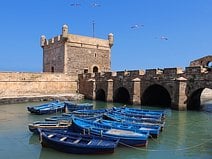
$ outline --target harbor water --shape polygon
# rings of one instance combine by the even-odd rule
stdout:
[[[28,129],[28,124],[39,120],[43,120],[47,117],[53,116],[51,115],[36,115],[30,114],[27,110],[27,106],[41,104],[39,103],[28,103],[4,105],[0,105],[0,159],[72,159],[109,159],[169,159],[212,159],[212,105],[209,101],[207,105],[207,109],[203,111],[178,111],[165,108],[166,114],[166,122],[164,130],[157,139],[148,139],[148,147],[126,147],[120,146],[116,148],[114,154],[90,155],[80,155],[63,153],[49,148],[42,148],[37,135],[33,135]],[[93,103],[96,109],[101,108],[109,108],[115,105],[112,103],[85,101]],[[163,108],[143,107],[141,108],[154,109],[161,109]],[[131,106],[137,108],[142,106]]]

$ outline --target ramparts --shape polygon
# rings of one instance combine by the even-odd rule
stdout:
[[[56,73],[34,73],[14,72],[1,72],[0,75],[0,98],[1,103],[14,103],[13,101],[9,102],[9,99],[14,100],[17,102],[20,101],[25,101],[30,100],[28,101],[39,100],[46,100],[55,98],[56,96],[60,97],[71,98],[72,94],[76,94],[77,90],[77,76],[72,76],[68,74]]]

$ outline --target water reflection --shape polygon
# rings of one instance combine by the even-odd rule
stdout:
[[[37,145],[40,144],[39,140],[39,136],[35,134],[32,134],[29,138],[29,144]]]
[[[203,104],[202,110],[207,112],[211,112],[212,114],[212,100],[210,100],[206,102]]]

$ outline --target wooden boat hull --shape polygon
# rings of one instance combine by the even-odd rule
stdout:
[[[78,103],[80,104],[69,102],[64,102],[65,106],[69,109],[68,110],[72,112],[73,111],[87,109],[85,110],[93,109],[93,104],[87,103]]]
[[[60,151],[67,153],[80,154],[96,154],[109,153],[113,153],[115,148],[116,148],[119,140],[111,140],[104,138],[97,137],[89,135],[83,135],[78,133],[78,134],[70,132],[64,133],[66,134],[56,132],[56,133],[49,131],[50,132],[42,131],[41,129],[40,136],[40,141],[43,147],[49,147],[54,149]]]
[[[34,114],[40,115],[45,114],[51,114],[61,112],[65,112],[65,108],[66,109],[64,104],[63,102],[55,101],[53,102],[52,102],[36,106],[29,106],[28,105],[27,110],[30,112]]]
[[[146,146],[148,142],[148,140],[147,142],[149,134],[148,132],[144,133],[138,133],[130,130],[126,130],[119,128],[119,129],[117,128],[115,129],[109,126],[100,124],[98,123],[93,123],[93,121],[90,121],[82,119],[73,118],[72,122],[72,126],[71,126],[73,130],[78,132],[85,133],[90,133],[96,135],[105,137],[113,139],[120,139],[119,143],[122,145],[135,146]]]
[[[162,122],[163,121],[158,121],[158,122],[155,120],[144,119],[138,118],[129,117],[117,114],[116,115],[112,113],[106,113],[103,115],[103,119],[114,121],[130,124],[135,124],[135,123],[139,125],[140,125],[144,124],[142,125],[155,126],[160,126],[160,131],[162,131],[164,127],[165,123],[164,121]]]
[[[65,130],[63,129],[68,129],[69,126],[71,126],[71,122],[66,122],[50,121],[38,121],[33,123],[32,123],[28,125],[29,130],[34,133],[37,134],[39,133],[39,129],[61,129]]]

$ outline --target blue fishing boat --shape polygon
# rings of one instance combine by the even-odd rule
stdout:
[[[163,110],[154,110],[146,109],[132,108],[124,106],[125,107],[120,107],[116,108],[118,107],[113,107],[114,110],[119,111],[130,112],[136,114],[148,115],[152,115],[161,116],[165,118],[165,111]]]
[[[109,153],[113,153],[115,148],[117,147],[119,140],[120,139],[111,139],[92,135],[75,133],[70,131],[66,132],[68,133],[55,131],[45,130],[40,130],[40,142],[43,147],[49,147],[62,152],[78,154],[96,154]]]
[[[72,112],[73,111],[80,110],[84,110],[84,109],[86,110],[90,109],[88,110],[93,109],[93,104],[89,103],[80,103],[68,102],[64,102],[65,106],[69,109],[68,110]]]
[[[113,109],[113,111],[111,112],[119,113],[119,114],[131,117],[142,118],[147,118],[159,120],[163,120],[164,119],[162,115],[163,114],[157,115],[156,115],[145,113],[137,113],[129,111],[126,111],[122,109],[117,108],[119,109]]]
[[[148,125],[152,126],[157,125],[155,126],[160,126],[161,128],[160,130],[162,131],[165,125],[165,121],[155,120],[157,119],[143,118],[138,118],[127,116],[112,112],[108,112],[104,114],[103,115],[103,119],[115,121],[127,123],[134,123]]]
[[[28,124],[28,127],[30,131],[36,134],[38,134],[40,128],[41,129],[68,129],[69,126],[71,126],[71,122],[61,121],[38,121]]]
[[[109,109],[84,109],[82,110],[77,110],[72,112],[75,114],[92,114],[90,115],[95,114],[102,114],[107,112],[111,110]]]
[[[129,130],[122,128],[114,128],[108,125],[92,121],[93,120],[88,120],[77,118],[73,118],[72,121],[72,126],[71,126],[73,130],[78,132],[89,133],[95,135],[101,136],[113,139],[120,139],[119,142],[121,144],[127,146],[146,146],[148,142],[149,133],[148,131],[144,132],[133,130]]]
[[[163,124],[164,122],[165,121],[160,118],[159,119],[155,118],[150,118],[142,116],[137,116],[132,114],[134,113],[125,113],[114,111],[106,113],[109,114],[113,114],[113,116],[115,116],[125,118],[130,120],[132,119],[137,122],[144,122],[142,121],[146,122],[157,123]]]
[[[108,120],[99,119],[101,120],[97,120],[97,122],[98,122],[105,125],[111,126],[113,128],[119,128],[127,130],[130,130],[138,132],[149,132],[150,136],[154,138],[157,138],[159,136],[161,127],[157,125],[148,125],[144,124],[130,123],[120,122]]]
[[[54,102],[51,102],[35,106],[29,106],[28,105],[27,110],[30,112],[34,114],[42,115],[43,114],[51,114],[61,112],[65,112],[65,107],[64,102],[56,101],[52,101]]]
[[[101,112],[100,114],[86,114],[76,113],[70,112],[72,113],[63,113],[62,115],[58,116],[54,116],[46,118],[45,117],[45,121],[72,121],[72,117],[75,116],[73,117],[78,117],[86,119],[94,119],[102,117],[102,116]]]

